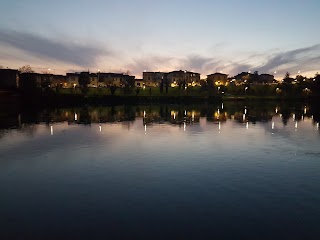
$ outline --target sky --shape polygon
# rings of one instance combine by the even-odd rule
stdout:
[[[64,74],[68,72],[90,70],[90,72],[128,72],[140,78],[143,71],[160,71],[187,70],[201,73],[202,78],[214,72],[222,72],[232,76],[244,71],[274,74],[276,78],[281,78],[289,71],[293,77],[300,71],[301,75],[311,77],[320,70],[320,37],[318,12],[320,8],[320,0],[183,0],[91,0],[65,1],[31,0],[27,1],[15,0],[2,0],[0,11],[0,67],[16,68],[29,64],[37,72],[49,70],[56,74]]]

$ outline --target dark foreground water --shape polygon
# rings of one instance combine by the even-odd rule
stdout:
[[[3,108],[0,118],[0,239],[221,239],[320,239],[320,154],[319,111],[317,105],[266,103],[256,104],[232,103],[202,106],[175,106],[171,105],[99,107],[30,110]]]

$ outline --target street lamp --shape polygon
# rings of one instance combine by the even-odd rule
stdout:
[[[245,94],[247,91],[248,87],[245,87]]]

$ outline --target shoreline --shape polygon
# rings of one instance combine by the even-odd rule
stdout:
[[[227,101],[242,102],[246,101],[250,102],[255,101],[264,102],[268,101],[285,102],[308,102],[319,101],[320,97],[319,96],[297,97],[259,96],[248,95],[234,96],[217,95],[207,96],[190,96],[186,95],[182,96],[176,95],[178,96],[166,95],[154,96],[114,95],[94,96],[96,95],[87,96],[80,94],[32,94],[25,95],[12,91],[0,91],[0,104],[3,105],[9,104],[10,105],[21,105],[30,104],[34,106],[42,106],[46,105],[51,106],[65,106],[90,105],[99,105],[140,104],[188,104],[186,105],[195,104],[207,104]]]

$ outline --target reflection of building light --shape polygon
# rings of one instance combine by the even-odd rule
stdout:
[[[298,127],[298,122],[296,120],[295,125],[296,130]]]
[[[219,116],[220,114],[220,110],[218,108],[217,112]]]
[[[78,120],[78,116],[75,112],[74,119],[76,122]]]
[[[319,130],[319,123],[317,123],[317,130]]]
[[[301,118],[302,118],[303,121],[304,119],[304,115],[303,114]]]
[[[243,121],[245,121],[246,117],[245,113],[244,115],[243,113]]]
[[[174,119],[176,119],[176,113],[174,113],[173,116]]]
[[[186,131],[186,123],[184,121],[184,131]]]
[[[307,110],[306,105],[304,109],[304,114],[307,114]]]
[[[52,125],[50,126],[51,136],[53,135],[53,126]]]
[[[296,117],[294,113],[293,115],[293,121],[295,121],[295,117]]]
[[[186,116],[187,115],[187,111],[185,109],[184,115]]]
[[[143,115],[145,119],[146,116],[146,112],[144,110]]]
[[[100,124],[99,126],[99,130],[101,133],[102,129],[102,126]]]
[[[247,114],[247,109],[245,107],[244,114]]]
[[[194,111],[192,111],[192,121],[194,121],[195,115]]]
[[[222,102],[221,107],[223,111],[224,108],[224,104]]]
[[[145,135],[147,131],[147,125],[145,123],[144,127]]]
[[[279,118],[282,118],[282,114],[278,115],[281,117]]]
[[[313,121],[314,116],[312,114],[311,118]]]
[[[247,122],[246,125],[246,129],[249,129],[249,122]]]
[[[275,111],[276,115],[278,112],[278,108],[276,108]]]
[[[276,128],[275,127],[275,122],[272,122],[272,129]]]
[[[231,115],[231,119],[234,120],[235,119],[234,115]]]
[[[219,130],[221,130],[221,122],[219,122]]]

